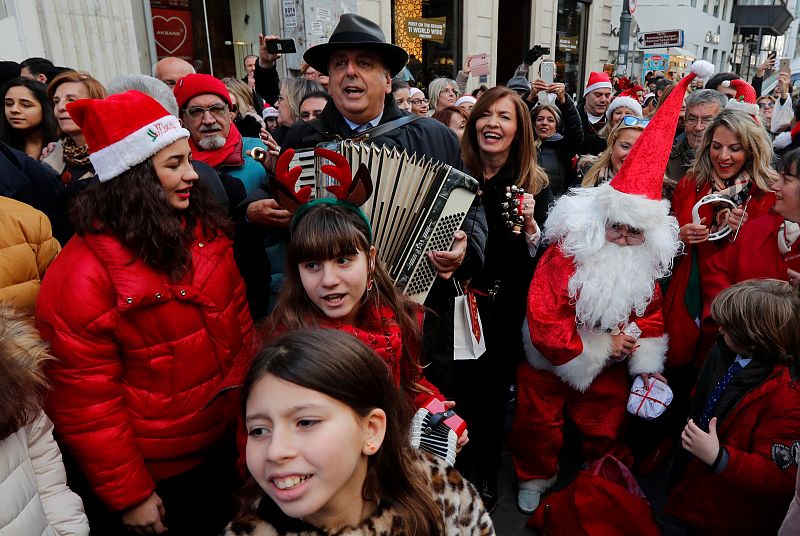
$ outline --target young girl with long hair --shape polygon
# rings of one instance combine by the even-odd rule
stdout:
[[[42,150],[50,143],[58,140],[58,127],[50,100],[48,98],[45,85],[37,81],[20,78],[9,81],[2,91],[4,99],[4,113],[0,121],[0,139],[12,147],[24,152],[29,156],[37,160],[41,158]]]
[[[383,363],[368,347],[343,332],[308,328],[289,333],[272,341],[256,356],[243,385],[242,414],[247,430],[246,459],[253,480],[242,493],[242,508],[224,533],[228,536],[337,534],[343,536],[391,534],[401,533],[410,536],[447,535],[494,535],[493,525],[474,487],[438,458],[408,447],[410,407]]]
[[[228,519],[224,507],[233,489],[234,455],[228,432],[235,419],[223,404],[208,404],[237,359],[247,360],[253,352],[255,335],[246,301],[244,284],[233,259],[228,220],[192,167],[188,131],[155,100],[134,90],[101,100],[83,99],[66,106],[77,126],[84,130],[98,180],[77,198],[72,215],[77,233],[50,266],[37,302],[37,324],[56,358],[46,369],[52,388],[46,407],[72,465],[71,480],[84,500],[93,531],[102,534],[143,533],[216,534]]]
[[[398,291],[382,262],[378,260],[376,247],[372,243],[372,232],[364,214],[354,205],[329,198],[323,198],[305,205],[295,214],[287,249],[287,259],[283,285],[275,308],[265,327],[265,338],[306,327],[321,327],[345,331],[367,344],[386,362],[402,390],[420,407],[433,396],[443,399],[437,388],[424,378],[420,364],[422,345],[421,320],[423,312],[421,307]]]

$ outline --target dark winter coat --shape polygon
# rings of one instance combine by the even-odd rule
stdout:
[[[584,155],[589,154],[594,155],[598,155],[606,149],[607,145],[607,140],[596,133],[601,129],[603,125],[592,125],[589,120],[585,110],[585,100],[581,99],[577,105],[578,112],[580,116],[583,129],[583,142],[580,147],[579,154]]]
[[[685,133],[678,136],[675,141],[669,157],[666,171],[666,175],[676,183],[686,176],[694,160],[694,150],[689,144]]]

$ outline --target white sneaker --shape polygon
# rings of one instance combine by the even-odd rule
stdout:
[[[518,493],[518,506],[519,510],[526,514],[531,514],[539,507],[542,492],[525,489],[520,489]]]

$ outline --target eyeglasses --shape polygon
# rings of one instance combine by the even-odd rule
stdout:
[[[645,240],[644,232],[640,229],[632,228],[627,225],[614,223],[607,226],[606,229],[606,237],[611,240],[617,240],[624,237],[627,244],[632,245],[641,245]]]
[[[624,116],[621,121],[621,124],[627,126],[640,126],[644,127],[649,124],[650,120],[646,119],[641,119],[637,117],[633,116]]]
[[[190,117],[195,119],[205,115],[205,113],[208,112],[215,117],[220,117],[226,114],[228,110],[227,104],[217,104],[209,107],[201,107],[197,106],[188,108],[185,111]]]
[[[310,118],[315,119],[321,115],[323,110],[315,110],[313,111],[304,111],[299,114],[300,118],[305,120]]]
[[[709,125],[714,121],[715,117],[711,116],[700,118],[692,115],[688,115],[684,121],[685,125],[692,126],[697,124],[701,125]]]
[[[761,109],[769,108],[773,108],[775,105],[775,103],[771,101],[766,101],[764,102],[758,103],[758,107]]]
[[[430,102],[429,99],[425,98],[426,99],[412,99],[409,101],[412,105],[417,106],[419,106],[423,104],[427,104]]]

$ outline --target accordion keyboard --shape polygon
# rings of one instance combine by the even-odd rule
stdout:
[[[464,421],[451,410],[447,410],[442,402],[433,398],[427,405],[419,409],[413,419],[411,429],[411,446],[445,459],[451,466],[455,464],[458,437],[467,429]]]
[[[334,150],[346,157],[353,172],[363,165],[368,171],[374,187],[372,197],[361,207],[372,225],[374,241],[380,257],[399,290],[416,302],[423,304],[438,274],[426,255],[433,250],[448,251],[452,245],[454,234],[461,226],[478,190],[478,183],[474,178],[448,165],[392,148],[347,140],[342,142],[326,143],[319,146]],[[316,196],[331,195],[324,189],[334,181],[319,170],[328,160],[317,158]]]

